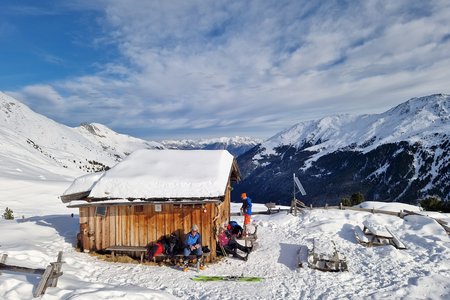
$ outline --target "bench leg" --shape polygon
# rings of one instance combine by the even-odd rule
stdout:
[[[140,260],[141,265],[143,263],[143,259],[144,253],[142,252],[141,251]]]

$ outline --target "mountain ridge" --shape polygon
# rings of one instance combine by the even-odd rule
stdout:
[[[318,120],[300,122],[273,136],[238,159],[245,180],[235,189],[236,193],[245,190],[253,193],[264,202],[274,201],[288,204],[292,196],[292,173],[299,174],[313,192],[305,198],[306,202],[322,204],[326,201],[337,203],[340,197],[346,196],[350,193],[363,191],[368,199],[412,202],[430,193],[436,194],[447,200],[450,192],[445,182],[450,176],[450,136],[450,95],[435,94],[429,96],[413,98],[381,114],[355,116],[346,114],[325,117]],[[276,193],[275,188],[281,186],[283,191]],[[320,199],[324,195],[332,200]],[[335,174],[340,174],[341,179],[337,178]],[[333,185],[324,189],[324,185]],[[397,178],[399,174],[405,178]]]
[[[190,150],[193,149],[216,150],[221,150],[225,149],[227,150],[236,157],[244,153],[255,146],[261,143],[262,140],[249,137],[244,137],[236,136],[234,137],[226,137],[203,139],[193,140],[195,139],[169,140],[164,140],[160,142],[165,146],[170,149]]]
[[[29,107],[17,100],[3,93],[0,93],[0,139],[3,145],[0,155],[5,160],[14,160],[20,170],[39,161],[42,168],[36,172],[46,173],[48,178],[48,170],[72,176],[77,176],[85,172],[99,171],[113,166],[127,155],[135,150],[143,148],[165,148],[161,144],[142,140],[115,132],[103,125],[94,123],[89,125],[85,124],[79,127],[72,128],[54,121],[33,111]],[[14,168],[0,167],[0,172],[15,173]],[[10,162],[11,166],[15,164]]]

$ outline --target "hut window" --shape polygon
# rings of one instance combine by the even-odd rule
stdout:
[[[142,213],[144,212],[144,208],[143,205],[137,205],[139,206],[135,206],[135,213]]]
[[[96,207],[96,208],[95,212],[96,216],[100,216],[104,217],[106,216],[106,212],[107,208],[105,207]]]
[[[161,204],[155,204],[155,212],[161,212],[162,211],[162,207]]]

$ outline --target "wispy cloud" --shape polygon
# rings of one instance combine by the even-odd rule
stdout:
[[[65,105],[63,97],[50,85],[36,84],[38,85],[30,85],[25,87],[19,91],[15,92],[9,92],[10,95],[20,100],[34,109],[41,112],[50,111],[50,116],[60,115],[60,114],[64,115],[65,111]],[[44,113],[45,116],[49,114]]]
[[[438,92],[449,92],[450,64],[450,7],[446,1],[211,1],[135,1],[89,1],[91,6],[104,11],[104,18],[100,20],[105,35],[95,41],[106,47],[113,43],[119,50],[121,58],[101,65],[98,73],[51,83],[51,87],[63,98],[67,113],[60,120],[70,117],[74,121],[97,121],[113,127],[146,130],[159,137],[158,132],[195,130],[210,135],[228,130],[230,135],[253,131],[255,135],[267,136],[299,121],[342,112],[360,113],[379,112],[411,97]],[[26,89],[16,92],[33,102]],[[84,2],[77,2],[79,8]]]

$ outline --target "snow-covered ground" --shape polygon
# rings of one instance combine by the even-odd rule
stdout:
[[[206,275],[234,275],[261,276],[266,279],[260,283],[218,282],[195,282],[190,279],[196,272],[184,272],[172,267],[106,262],[84,253],[77,252],[73,247],[78,229],[78,212],[74,209],[69,209],[57,198],[71,183],[66,180],[18,180],[16,176],[2,176],[0,180],[0,213],[7,207],[12,208],[16,217],[14,221],[0,220],[0,254],[8,254],[7,263],[26,267],[43,268],[56,259],[58,251],[64,251],[62,273],[56,288],[48,288],[42,299],[289,299],[334,299],[338,298],[361,299],[371,298],[376,299],[450,299],[450,240],[442,227],[431,219],[423,216],[409,216],[404,219],[386,215],[374,215],[364,212],[316,209],[307,211],[296,217],[283,212],[271,215],[255,215],[254,219],[258,227],[258,244],[246,262],[229,258],[214,264],[209,264],[202,273]],[[349,270],[341,273],[327,273],[307,268],[297,268],[297,250],[303,245],[311,247],[313,238],[324,237],[334,240],[339,251],[346,256]],[[354,226],[359,225],[366,219],[388,224],[407,246],[408,250],[398,250],[391,246],[366,248],[356,242],[353,232]],[[30,299],[40,276],[3,271],[0,277],[0,299]],[[395,206],[383,203],[384,208],[399,209]],[[233,210],[238,210],[239,205],[233,204]],[[261,205],[256,205],[256,210],[265,208]],[[242,222],[242,217],[235,217],[236,221]],[[373,203],[367,206],[372,209]]]

